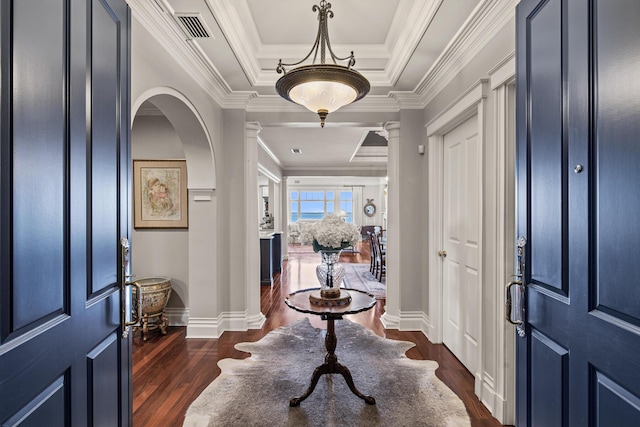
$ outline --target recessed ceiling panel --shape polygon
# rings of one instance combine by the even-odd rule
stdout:
[[[331,167],[335,168],[342,167],[348,168],[353,166],[349,162],[354,152],[370,128],[358,127],[330,127],[320,128],[319,123],[318,126],[289,128],[285,127],[263,127],[259,135],[260,139],[268,146],[284,167],[308,167],[312,168],[325,167]],[[293,154],[290,148],[297,148],[301,149],[301,154]]]
[[[319,4],[320,0],[246,0],[262,43],[279,45],[294,44],[308,44],[310,48],[315,39],[318,26],[317,13],[312,11],[312,7]],[[399,0],[340,0],[331,2],[334,18],[328,20],[329,35],[332,44],[348,45],[367,44],[383,44],[386,38],[397,9]],[[349,52],[345,53],[335,52],[340,56],[347,56]]]

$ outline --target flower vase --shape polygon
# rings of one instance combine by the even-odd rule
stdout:
[[[337,263],[341,250],[321,250],[322,263],[316,267],[316,274],[320,284],[320,294],[322,298],[338,298],[340,295],[340,287],[345,274],[345,269],[341,264]]]

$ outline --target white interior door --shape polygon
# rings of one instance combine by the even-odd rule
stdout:
[[[478,137],[477,116],[473,116],[444,136],[444,147],[443,236],[442,240],[446,254],[443,260],[443,342],[472,373],[476,373],[478,357],[478,341],[480,337],[480,316],[479,307],[481,295],[479,271],[480,205],[480,181],[479,158],[481,154]]]

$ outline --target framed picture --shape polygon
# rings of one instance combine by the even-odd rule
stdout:
[[[188,228],[188,218],[187,205],[188,207],[186,164],[186,160],[133,160],[134,228]]]

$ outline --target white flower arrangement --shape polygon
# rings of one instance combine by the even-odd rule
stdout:
[[[337,215],[329,214],[324,217],[321,221],[308,225],[302,230],[300,235],[301,241],[307,243],[312,241],[315,253],[321,250],[332,250],[336,251],[351,246],[356,246],[361,238],[359,227],[354,224],[346,222]]]

